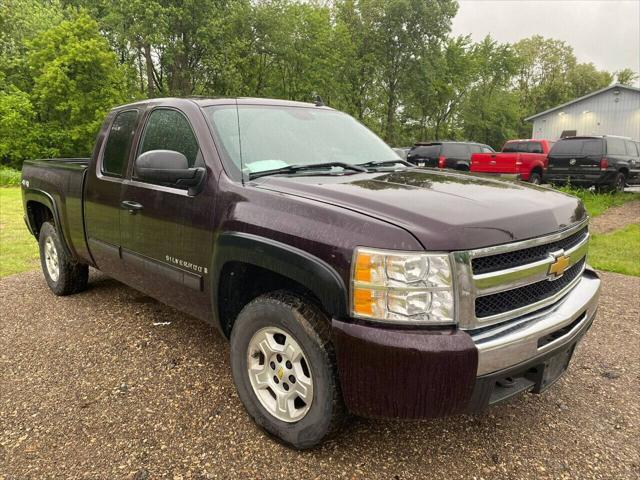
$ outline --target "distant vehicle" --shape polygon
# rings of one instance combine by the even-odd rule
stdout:
[[[493,149],[487,145],[473,142],[463,142],[443,141],[441,142],[424,142],[416,143],[414,147],[410,150],[407,156],[407,161],[420,167],[431,167],[455,169],[469,172],[471,155],[475,153],[496,153]]]
[[[555,184],[564,184],[568,183],[579,186],[588,187],[595,186],[598,191],[623,191],[627,184],[640,184],[640,143],[627,138],[612,136],[577,136],[563,139],[559,141],[554,145],[549,154],[547,176],[549,182]]]
[[[521,180],[536,184],[540,184],[547,168],[547,156],[553,142],[540,139],[528,139],[526,140],[512,140],[505,143],[501,153],[483,153],[473,154],[471,158],[471,171],[475,172],[495,174],[506,176],[514,176]]]

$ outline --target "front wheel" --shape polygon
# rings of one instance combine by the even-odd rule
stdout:
[[[59,237],[54,225],[49,222],[44,222],[40,229],[39,238],[39,245],[41,264],[45,279],[48,285],[55,295],[62,296],[80,292],[86,288],[88,281],[88,266],[77,262],[66,253],[62,245]]]
[[[231,364],[234,381],[240,398],[248,412],[260,426],[283,441],[297,448],[310,448],[335,431],[344,418],[344,412],[338,384],[333,350],[329,334],[329,320],[315,305],[300,297],[288,293],[278,292],[261,296],[244,307],[234,324],[231,336]]]

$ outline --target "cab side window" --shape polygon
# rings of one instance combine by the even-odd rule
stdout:
[[[528,151],[531,153],[542,154],[543,150],[542,146],[540,142],[530,142]]]
[[[155,110],[149,115],[138,152],[138,156],[148,151],[155,150],[172,150],[183,154],[187,159],[189,167],[193,167],[199,156],[199,147],[196,138],[186,117],[181,113],[172,109],[161,108]]]
[[[128,161],[128,157],[135,128],[138,116],[138,110],[128,110],[117,114],[111,126],[104,150],[101,167],[101,172],[105,175],[117,177],[122,177]]]

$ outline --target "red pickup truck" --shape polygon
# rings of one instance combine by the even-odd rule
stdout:
[[[514,176],[521,180],[536,184],[540,184],[547,167],[548,160],[547,156],[554,142],[541,139],[528,139],[526,140],[512,140],[505,143],[501,153],[476,153],[471,156],[470,171],[475,172],[497,174],[508,176]]]

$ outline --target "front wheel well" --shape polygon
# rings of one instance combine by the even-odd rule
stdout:
[[[267,269],[248,263],[234,261],[225,264],[220,274],[218,288],[217,308],[219,324],[225,336],[230,337],[234,322],[243,307],[259,296],[271,292],[282,290],[302,296],[321,308],[319,300],[311,291],[301,284],[289,278]]]
[[[538,166],[534,166],[536,167],[533,167],[530,173],[537,173],[541,176],[543,175],[543,171],[542,167]]]
[[[39,238],[40,231],[43,224],[48,221],[55,223],[52,211],[45,205],[39,202],[31,200],[27,202],[27,214],[29,223],[36,238]]]

